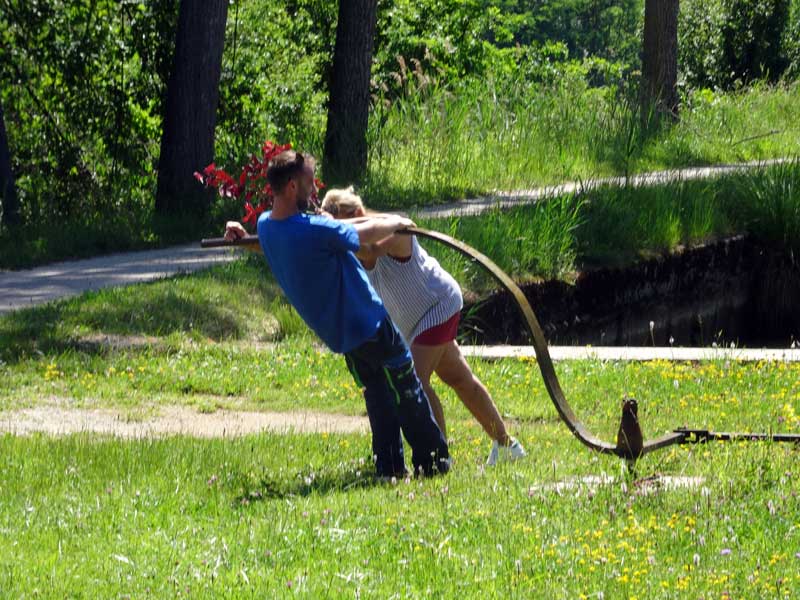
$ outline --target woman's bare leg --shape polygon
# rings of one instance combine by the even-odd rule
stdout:
[[[445,419],[440,399],[431,385],[430,381],[432,374],[437,367],[445,350],[445,345],[429,346],[411,344],[411,351],[417,375],[430,402],[434,417],[446,440],[447,439]]]
[[[435,371],[442,381],[453,389],[464,404],[482,426],[488,435],[502,446],[508,446],[511,442],[503,420],[487,389],[481,381],[474,375],[455,341],[451,341],[441,346],[443,352],[435,367]]]

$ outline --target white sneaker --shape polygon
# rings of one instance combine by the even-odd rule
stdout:
[[[502,446],[496,441],[494,441],[486,464],[489,466],[493,466],[499,461],[514,461],[527,456],[526,452],[520,442],[514,438],[510,438],[512,443],[508,446]]]

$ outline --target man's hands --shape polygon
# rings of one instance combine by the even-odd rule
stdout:
[[[359,236],[360,245],[378,242],[394,234],[396,231],[415,226],[414,222],[407,218],[396,215],[388,215],[376,218],[371,218],[359,223],[354,223],[354,226]]]
[[[235,241],[243,238],[249,235],[243,226],[239,222],[233,221],[228,221],[226,224],[224,239],[228,241]],[[242,247],[247,251],[259,253],[261,252],[261,248],[257,238],[250,238],[253,240],[239,246]]]
[[[226,224],[224,239],[230,241],[234,241],[242,238],[248,235],[248,234],[244,227],[238,222],[232,221],[228,221]]]
[[[416,227],[416,224],[411,219],[398,215],[389,215],[382,218],[395,220],[397,226],[395,230],[405,229],[411,227]]]

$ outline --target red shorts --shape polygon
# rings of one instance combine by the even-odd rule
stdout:
[[[456,312],[453,316],[443,323],[430,328],[422,332],[413,340],[413,344],[428,346],[434,346],[441,345],[456,339],[459,321],[460,321],[460,312]]]

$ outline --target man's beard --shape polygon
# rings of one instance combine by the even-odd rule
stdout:
[[[296,204],[300,212],[307,212],[309,205],[309,199],[307,194],[302,194],[298,193]]]

